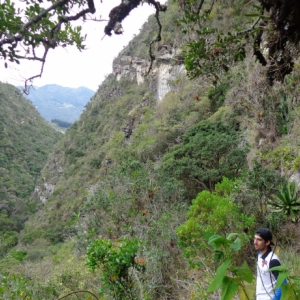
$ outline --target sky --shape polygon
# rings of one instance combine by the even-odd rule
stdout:
[[[134,34],[138,34],[141,27],[147,20],[149,16],[155,12],[154,7],[147,4],[143,4],[132,11],[122,24],[124,31],[123,35],[104,36],[104,28],[108,22],[86,22],[82,25],[84,34],[88,34],[85,43],[87,49],[81,52],[75,47],[57,48],[49,51],[42,78],[34,79],[33,85],[39,87],[49,84],[56,84],[66,87],[77,88],[83,86],[96,91],[98,87],[108,74],[112,73],[112,64],[113,60],[123,48],[133,38]],[[41,64],[37,62],[21,60],[20,65],[14,64],[9,64],[7,70],[4,66],[4,62],[0,60],[0,81],[22,86],[26,78],[28,78],[39,73]],[[102,0],[102,4],[99,0],[94,0],[97,12],[92,16],[108,20],[108,15],[111,9],[121,3],[121,0]],[[163,3],[166,1],[159,1]]]

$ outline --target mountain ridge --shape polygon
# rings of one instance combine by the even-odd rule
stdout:
[[[32,102],[40,113],[47,121],[51,122],[51,120],[56,119],[69,123],[73,123],[78,120],[81,113],[84,109],[86,104],[94,94],[95,92],[88,88],[83,86],[76,88],[65,87],[55,84],[49,84],[39,87],[34,87],[30,89],[30,93],[23,96]],[[22,90],[22,87],[18,87],[18,88]]]

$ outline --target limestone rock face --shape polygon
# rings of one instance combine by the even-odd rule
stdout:
[[[181,56],[181,50],[171,48],[167,45],[161,46],[155,62],[154,62],[149,75],[154,83],[153,88],[157,102],[161,101],[168,92],[172,91],[172,88],[169,82],[173,80],[179,75],[185,73],[185,70]],[[150,62],[149,60],[137,58],[138,57],[123,56],[118,64],[113,64],[113,73],[118,81],[123,77],[127,77],[132,80],[136,80],[137,84],[144,83],[146,74],[148,73],[150,66]]]
[[[143,59],[134,58],[134,59],[128,56],[126,56],[121,58],[121,63],[123,64],[119,64],[113,65],[113,73],[118,81],[123,77],[128,77],[132,80],[136,79],[138,84],[140,84],[144,82],[144,77],[148,71],[150,64],[151,63]]]
[[[159,66],[155,68],[153,72],[157,72],[157,83],[156,81],[157,91],[156,98],[158,102],[160,102],[168,92],[172,91],[171,84],[170,86],[170,81],[174,80],[176,77],[178,75],[185,72],[185,69],[183,65],[173,65],[173,66],[169,64],[160,64]]]
[[[52,194],[55,188],[55,185],[51,184],[46,182],[47,183],[45,183],[41,185],[36,186],[34,191],[38,196],[39,200],[43,203],[45,203],[50,195]]]
[[[53,193],[55,189],[57,183],[63,174],[64,172],[62,165],[55,159],[52,159],[47,166],[49,172],[47,178],[45,177],[40,178],[39,182],[36,185],[34,191],[34,195],[44,204]]]

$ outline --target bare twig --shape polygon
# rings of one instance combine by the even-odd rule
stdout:
[[[149,49],[150,65],[146,74],[144,75],[147,76],[148,76],[152,68],[153,64],[153,63],[155,60],[155,56],[153,55],[152,48],[153,44],[157,42],[161,41],[161,36],[162,26],[159,17],[159,13],[162,11],[166,11],[167,7],[165,6],[160,5],[160,3],[155,1],[150,0],[149,3],[150,4],[154,5],[154,6],[156,10],[155,16],[159,29],[158,27],[158,32],[156,37],[154,40],[153,39],[149,45]]]
[[[83,290],[78,290],[80,291],[75,291],[71,292],[66,295],[64,295],[64,296],[57,299],[58,300],[64,299],[65,298],[73,294],[82,293],[87,293],[94,297],[95,299],[99,300],[99,299],[96,295],[89,291]]]

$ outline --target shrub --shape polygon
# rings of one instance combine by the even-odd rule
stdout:
[[[275,194],[272,195],[272,199],[269,199],[269,204],[276,208],[275,209],[274,212],[282,212],[294,222],[298,221],[300,213],[300,199],[298,196],[298,187],[296,183],[292,181],[292,183],[288,181],[285,186],[281,189]]]
[[[191,127],[183,137],[183,142],[179,145],[172,147],[170,151],[164,157],[162,167],[164,171],[180,179],[184,180],[189,188],[193,187],[197,189],[205,189],[213,191],[216,183],[220,182],[223,176],[230,178],[235,178],[244,165],[247,151],[247,147],[239,147],[240,139],[236,131],[227,125],[219,123],[212,123],[204,121]]]
[[[228,184],[230,183],[227,179],[223,179],[223,183],[218,185],[217,184],[216,192],[202,191],[197,196],[192,202],[185,223],[178,227],[177,234],[179,237],[179,245],[184,249],[184,254],[188,259],[192,267],[200,266],[201,264],[198,259],[198,255],[202,252],[201,256],[204,257],[203,252],[207,248],[203,232],[225,234],[230,231],[235,232],[240,231],[244,228],[252,225],[254,221],[254,217],[249,217],[244,214],[241,214],[229,194],[233,187],[229,187]]]
[[[99,267],[102,269],[102,280],[104,284],[110,291],[114,298],[122,300],[127,299],[136,299],[133,292],[134,290],[134,284],[133,279],[130,273],[131,268],[141,271],[145,268],[145,260],[137,259],[136,254],[140,246],[140,242],[136,239],[124,238],[113,244],[110,240],[105,240],[100,238],[100,239],[93,241],[89,246],[87,250],[87,266],[93,271]]]

